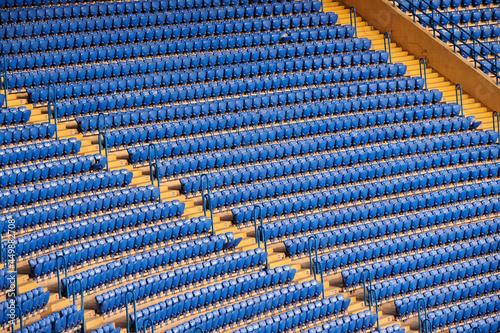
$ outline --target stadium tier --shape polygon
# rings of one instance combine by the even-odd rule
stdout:
[[[500,320],[500,151],[497,118],[472,95],[457,89],[454,84],[369,25],[353,9],[336,2],[248,0],[89,1],[85,0],[0,0],[0,43],[2,92],[0,102],[0,330],[13,333],[228,332],[240,333],[325,332],[429,333],[434,332],[498,332]],[[401,10],[418,14],[420,24],[455,24],[471,32],[460,51],[465,57],[472,44],[487,58],[489,50],[476,45],[477,38],[497,52],[500,12],[496,1],[396,1]],[[443,30],[438,37],[445,41],[455,38]],[[497,71],[481,62],[482,70]]]

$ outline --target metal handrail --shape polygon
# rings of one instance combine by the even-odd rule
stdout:
[[[215,235],[214,224],[214,216],[212,203],[211,199],[211,195],[209,195],[208,193],[204,195],[205,202],[207,203],[210,213],[211,227],[212,235]]]
[[[358,38],[357,27],[356,15],[356,11],[354,7],[350,7],[350,22],[352,27],[354,27],[354,29],[355,37]]]
[[[499,133],[500,133],[500,117],[498,111],[494,110],[492,114],[493,120],[493,130]],[[496,125],[498,126],[495,126],[495,115],[497,120]]]
[[[8,110],[8,100],[7,96],[8,94],[8,90],[7,71],[8,73],[7,67],[7,63],[5,55],[3,58],[3,68],[1,76],[2,76],[3,80],[3,87],[5,98],[5,106]]]
[[[106,171],[109,171],[108,151],[107,138],[107,134],[106,117],[101,111],[98,115],[98,129],[99,133],[98,137],[99,143],[99,152],[102,156],[102,140],[101,138],[103,135],[104,139],[105,152],[106,160]],[[101,122],[101,115],[103,119],[103,127],[102,129]]]
[[[65,273],[66,289],[66,294],[68,298],[69,296],[69,284],[67,266],[67,260],[63,255],[59,254],[56,258],[56,265],[57,279],[58,285],[59,299],[63,298],[62,297],[61,285],[60,274],[59,259],[63,259]]]
[[[364,301],[366,307],[368,305],[367,298],[367,290],[366,281],[367,279],[365,273],[366,271],[368,274],[369,288],[372,288],[372,284],[371,271],[366,268],[364,268],[362,272],[363,283]]]
[[[375,289],[371,288],[370,287],[369,294],[369,308],[371,312],[373,304],[374,303],[377,316],[377,330],[380,331],[379,317],[378,312],[378,295]]]
[[[313,275],[313,273],[316,279],[315,266],[313,263],[312,252],[311,240],[315,241],[314,242],[314,246],[315,256],[316,261],[318,261],[318,256],[317,249],[318,241],[316,235],[312,235],[308,237],[308,242],[307,240],[309,254],[310,268],[310,274]]]
[[[257,208],[259,211],[260,224],[263,228],[264,227],[263,218],[263,209],[261,205],[260,204],[256,204],[255,206],[254,204],[253,214],[254,220],[255,236],[258,247],[260,247],[260,240],[258,236],[258,232],[257,217]]]
[[[80,332],[85,333],[86,331],[85,317],[84,300],[84,290],[82,280],[79,278],[74,279],[71,284],[72,285],[71,291],[72,289],[73,301],[73,305],[76,305],[76,296],[75,289],[73,286],[76,282],[78,282],[80,287],[79,290],[81,294],[81,309],[83,313],[82,326],[82,331]]]
[[[462,116],[464,115],[463,102],[462,89],[461,84],[456,84],[455,88],[456,92],[456,103],[460,105],[461,109],[461,113],[460,116]],[[460,104],[459,102],[460,100]]]
[[[152,333],[154,333],[154,325],[153,321],[149,318],[145,318],[147,319],[144,319],[143,324],[143,333],[146,333],[147,329],[147,325],[149,321],[150,324]]]
[[[58,140],[58,134],[57,125],[58,121],[57,104],[57,99],[56,90],[54,85],[53,85],[48,87],[48,96],[49,100],[47,108],[48,108],[48,121],[49,125],[51,122],[51,118],[52,110],[53,108],[54,116],[54,121],[56,129],[55,133],[56,135],[56,140]],[[52,100],[51,95],[51,93],[50,95],[51,89],[52,86],[53,91],[54,95]]]
[[[159,173],[158,164],[157,151],[157,147],[155,144],[151,143],[148,146],[148,158],[150,170],[150,176],[152,185],[154,186],[154,177],[156,177],[158,189],[161,189]],[[153,148],[154,158],[155,173],[153,173],[153,163],[151,155],[152,150]],[[161,192],[162,191],[160,190],[160,194],[159,199],[160,203],[162,203]],[[155,174],[154,176],[153,178],[153,174]]]
[[[428,88],[427,80],[426,67],[426,62],[424,58],[420,58],[419,60],[420,76],[420,77],[424,78],[424,86],[427,91]]]
[[[421,12],[422,15],[430,19],[434,37],[436,36],[436,25],[443,31],[450,33],[450,41],[453,45],[453,52],[455,52],[459,42],[463,45],[467,46],[471,51],[470,54],[476,63],[478,56],[482,57],[483,61],[491,65],[492,67],[492,72],[496,79],[496,84],[499,85],[500,77],[498,69],[497,62],[499,55],[495,52],[487,45],[475,38],[472,34],[455,23],[451,22],[448,17],[425,0],[421,0],[420,2],[428,6],[431,10],[431,15],[425,12]],[[416,12],[416,7],[411,0],[408,7],[399,0],[393,0],[393,7],[396,7],[396,1],[400,7],[411,13],[414,22],[416,22],[417,15]],[[476,44],[487,51],[494,57],[493,61],[482,55],[481,52],[476,52],[475,48]],[[472,48],[467,44],[467,40],[455,36],[455,30],[459,31],[461,36],[467,36],[469,41],[471,40],[473,44]],[[452,26],[451,29],[441,23],[441,18],[443,18]],[[434,18],[434,13],[436,13],[441,17],[437,22]],[[439,30],[438,33],[442,34]]]
[[[317,275],[319,274],[321,278],[322,290],[322,296],[324,300],[325,298],[325,292],[324,281],[323,270],[323,266],[322,262],[317,260],[314,264],[315,266],[315,272],[314,276],[315,280],[317,279]]]
[[[259,226],[258,229],[258,233],[261,241],[263,242],[264,246],[264,250],[266,253],[266,266],[265,270],[267,271],[269,268],[268,256],[267,253],[268,253],[267,248],[267,238],[266,231],[263,226]]]
[[[138,332],[137,327],[137,319],[136,300],[136,296],[132,290],[128,290],[125,294],[125,307],[126,311],[127,329],[127,333],[131,333],[130,326],[130,319],[128,306],[130,301],[129,302],[128,297],[129,293],[131,293],[132,297],[131,301],[133,302],[134,316],[135,320],[134,321],[134,332]]]
[[[424,312],[424,318],[427,318],[427,304],[425,299],[421,297],[418,299],[417,300],[417,310],[419,321],[419,332],[422,332],[421,319],[420,321],[421,315],[421,308],[423,308]],[[423,301],[423,307],[420,306],[420,305]]]
[[[203,205],[204,216],[207,217],[207,204],[211,215],[210,216],[211,221],[212,221],[211,225],[212,229],[212,234],[215,235],[214,226],[214,221],[213,210],[211,200],[211,190],[208,175],[203,173],[200,177],[201,185],[202,207]],[[207,192],[205,195],[205,191],[204,180],[206,181],[206,188]]]
[[[389,62],[392,63],[391,45],[390,34],[391,33],[387,32],[385,33],[384,34],[384,48],[387,53],[388,51],[389,57]]]
[[[205,192],[204,181],[205,179],[206,181],[206,189],[209,196],[210,196],[210,186],[209,179],[207,174],[203,174],[200,176],[201,186],[201,192],[203,208],[205,217],[207,216],[206,206],[204,192]]]

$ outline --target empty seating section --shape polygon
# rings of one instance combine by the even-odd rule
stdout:
[[[83,320],[83,309],[78,310],[78,306],[74,305],[63,309],[59,312],[52,313],[46,317],[35,322],[29,325],[24,328],[27,332],[32,333],[39,332],[43,333],[60,332],[68,331],[72,329],[78,328]],[[16,333],[23,333],[20,331],[16,331]]]
[[[80,150],[81,146],[81,142],[73,138],[68,139],[56,140],[46,140],[42,142],[20,145],[13,147],[7,147],[0,150],[0,165],[3,167],[8,166],[12,166],[16,164],[22,164],[31,162],[47,160],[46,162],[56,163],[55,159],[58,157],[71,155],[75,156]],[[94,160],[96,167],[102,167],[101,164],[104,165],[106,160],[101,156],[97,155]]]
[[[310,333],[321,331],[322,332],[354,332],[371,328],[375,324],[376,320],[376,315],[371,313],[370,311],[364,311],[341,318],[339,318],[334,321],[327,322],[320,326],[308,329],[307,332]],[[256,332],[267,332],[261,329]],[[288,322],[279,325],[284,325],[287,327]],[[279,317],[280,321],[281,321],[281,316]],[[274,328],[277,325],[273,325]]]
[[[167,237],[170,233],[167,234],[166,227],[162,228],[164,232],[158,235],[160,227],[155,228],[147,228],[125,234],[120,234],[108,237],[98,242],[83,243],[72,247],[68,247],[63,250],[64,255],[67,259],[68,266],[76,265],[83,262],[88,262],[95,258],[99,258],[133,249],[145,247],[151,244],[159,243],[170,239],[166,238],[161,239],[157,236],[163,236]],[[53,259],[48,256],[42,256],[34,260],[30,261],[31,275],[37,276],[51,272],[53,269],[51,266]],[[174,251],[171,260],[175,261],[176,255],[180,255],[179,259],[182,259],[182,255],[187,255],[189,258],[191,254],[186,254],[182,250],[180,254]],[[194,242],[205,251],[207,245],[202,242]],[[55,256],[59,255],[56,251]],[[170,252],[174,250],[169,248]]]
[[[43,185],[31,187],[21,187],[11,190],[4,190],[0,196],[0,208],[6,208],[30,204],[41,201],[63,197],[72,194],[80,194],[89,191],[95,191],[99,189],[104,189],[108,187],[125,186],[131,182],[132,178],[132,173],[116,171],[118,172],[102,172],[88,176],[81,176],[73,177],[51,182]]]
[[[477,321],[473,321],[464,325],[454,328],[449,331],[452,333],[460,333],[465,332],[470,330],[474,330],[475,327],[479,328],[480,332],[493,332],[498,331],[498,325],[500,322],[500,318],[497,314],[496,316],[487,317],[483,319]]]
[[[188,267],[186,271],[182,270],[151,276],[146,279],[142,279],[96,296],[96,300],[99,313],[105,313],[121,307],[125,305],[125,295],[128,290],[133,291],[137,300],[144,299],[181,286],[204,281],[211,278],[218,278],[226,274],[257,266],[263,264],[265,253],[259,250],[252,250],[234,255],[230,255]],[[248,274],[205,288],[171,299],[170,302],[180,303],[180,300],[191,299],[194,309],[198,303],[200,307],[218,302],[221,298],[232,297],[231,295],[221,295],[222,289],[229,288],[234,292],[243,294],[263,287],[292,281],[296,271],[289,266],[285,266],[264,272]],[[234,290],[235,286],[244,282],[244,288],[240,284],[238,291]],[[196,301],[192,299],[196,295]]]
[[[21,306],[22,315],[26,315],[44,308],[47,304],[49,300],[50,292],[48,291],[44,291],[44,287],[39,287],[28,292],[27,293],[18,295],[15,299],[15,303]],[[0,320],[0,325],[6,325],[10,318],[7,314],[8,314],[10,305],[8,301],[4,301],[0,303],[0,311],[1,315]]]
[[[421,13],[417,15],[420,23],[425,26],[437,26],[439,33],[438,37],[446,42],[460,40],[464,43],[458,46],[458,50],[462,56],[475,58],[477,53],[483,57],[478,58],[480,68],[487,73],[494,72],[498,73],[499,69],[494,66],[490,63],[481,59],[484,57],[494,61],[493,56],[498,54],[500,50],[500,46],[498,39],[500,36],[500,28],[499,24],[500,16],[500,9],[496,0],[473,1],[467,0],[443,0],[409,1],[399,0],[400,8],[405,12],[410,9],[413,4]],[[444,27],[448,26],[450,23],[463,28],[465,30],[453,29],[440,29],[439,23]],[[481,46],[477,41],[483,42]]]
[[[461,228],[456,227],[440,229],[436,232],[430,231],[418,234],[412,234],[411,237],[405,236],[385,241],[383,246],[379,244],[381,246],[380,253],[393,253],[404,252],[404,248],[416,249],[424,249],[430,246],[434,246],[451,242],[460,241],[467,238],[471,235],[477,237],[479,236],[479,232],[474,234],[473,229],[477,226],[472,223]],[[318,234],[313,234],[318,241],[317,249],[321,249],[345,243],[357,243],[361,240],[366,239],[371,235],[379,236],[378,229],[373,230],[373,225],[366,225],[369,229],[367,230],[361,226],[355,227],[351,229],[339,229],[337,233],[329,232]],[[299,254],[308,250],[306,247],[308,236],[285,241],[285,245],[289,255]],[[352,256],[347,256],[347,262],[341,260],[340,265],[345,265],[356,260],[362,260],[373,256],[362,257],[361,251]],[[454,232],[460,232],[455,238],[447,237]],[[498,228],[495,222],[494,231]],[[346,286],[352,283],[345,282]],[[336,252],[332,257],[336,257]],[[367,236],[362,237],[363,234]]]
[[[324,13],[320,1],[182,0],[103,2],[80,0],[0,0],[0,54],[6,58],[8,91],[25,95],[31,106],[0,108],[0,231],[17,230],[17,263],[30,281],[45,285],[20,294],[16,299],[25,317],[51,308],[64,309],[32,319],[23,332],[64,332],[76,329],[86,318],[89,333],[123,333],[128,318],[132,331],[142,331],[151,323],[162,333],[227,330],[239,333],[260,333],[292,331],[405,333],[405,323],[414,321],[423,298],[432,327],[463,333],[476,326],[482,331],[497,331],[496,314],[499,310],[500,188],[499,133],[484,130],[474,116],[464,117],[462,106],[444,100],[442,91],[426,89],[425,78],[411,77],[404,63],[391,63],[388,51],[374,51],[371,39],[358,37],[354,27],[340,24],[337,13]],[[441,0],[429,2],[446,15],[443,24],[457,23],[495,49],[500,32],[497,0]],[[45,106],[56,101],[59,121],[78,130],[78,138],[55,139],[56,124],[30,122],[32,109]],[[151,170],[177,196],[161,201],[166,188],[132,181],[135,173],[148,174],[149,144],[154,144],[158,162]],[[365,282],[374,287],[376,302],[385,304],[377,314],[358,306],[348,309]],[[109,160],[126,159],[128,165],[105,168],[108,159],[83,145],[97,142],[97,133],[107,145]],[[60,278],[62,298],[84,292],[85,311],[51,296]],[[197,197],[206,185],[207,174],[213,218],[204,216]],[[317,252],[317,273],[322,273],[321,284],[297,268],[309,269],[308,252]],[[421,14],[432,10],[422,1],[398,3],[417,6],[421,24],[435,24]],[[260,213],[263,223],[259,236],[268,247],[255,245],[253,223]],[[0,269],[0,294],[10,287],[8,269]],[[402,324],[386,321],[375,329],[387,308]],[[0,325],[7,322],[7,302],[1,302]],[[2,239],[3,258],[8,256],[8,240]],[[134,298],[137,311],[126,311]],[[439,36],[446,41],[454,37],[442,32]],[[460,50],[466,57],[469,43]]]
[[[344,300],[342,295],[341,295],[313,303],[307,306],[302,306],[292,311],[291,310],[278,316],[278,315],[272,317],[258,322],[234,332],[266,332],[281,331],[294,328],[309,323],[315,319],[319,319],[334,313],[341,311],[345,311],[349,303]],[[376,316],[368,311],[347,317],[353,321],[348,324],[352,324],[352,328],[350,327],[350,331],[356,331],[368,328],[374,325]],[[345,317],[337,319],[341,323]],[[335,320],[332,324],[338,324]]]
[[[224,9],[216,7],[225,7],[230,6],[229,10],[236,9],[235,7],[249,4],[245,1],[228,1],[210,0],[166,1],[133,1],[125,3],[93,3],[73,4],[75,1],[61,1],[60,4],[67,6],[53,7],[42,7],[37,9],[15,8],[6,10],[2,17],[3,23],[11,22],[11,23],[28,21],[77,18],[78,17],[103,17],[113,15],[122,15],[126,16],[139,13],[181,11],[179,19],[183,21],[184,11],[190,9],[207,9],[213,7],[216,9]],[[4,7],[15,7],[30,6],[47,5],[50,1],[43,0],[25,1],[21,5],[19,0],[15,0],[16,4],[14,5],[12,0],[6,0]],[[298,5],[291,4],[281,7],[279,14],[284,13],[288,14],[294,11],[300,11],[302,4]],[[236,18],[253,14],[254,10],[252,8],[250,14],[244,10]],[[263,13],[269,13],[268,8],[259,7],[258,12]],[[218,13],[214,13],[216,18]],[[264,5],[268,2],[262,2]],[[80,2],[88,2],[86,1],[77,1]],[[254,4],[258,2],[250,2]],[[50,4],[53,5],[52,0]]]
[[[405,329],[400,327],[400,325],[398,324],[394,324],[396,325],[389,326],[385,328],[381,328],[380,330],[373,330],[374,333],[404,333],[405,331]]]
[[[440,310],[428,313],[428,317],[434,327],[441,327],[447,324],[464,320],[478,316],[483,316],[483,315],[498,311],[500,307],[500,300],[497,294],[490,297],[477,298],[475,301],[469,301],[460,304],[460,306],[456,305],[451,307],[445,307]]]
[[[0,125],[7,126],[5,125],[10,125],[26,123],[29,119],[31,115],[31,111],[24,107],[25,106],[21,106],[16,108],[0,108]],[[0,106],[4,106],[4,100],[0,96]],[[1,96],[5,95],[0,95]]]
[[[21,236],[18,238],[17,251],[19,255],[24,255],[46,248],[74,240],[83,239],[89,236],[93,236],[109,232],[152,222],[157,224],[163,219],[175,217],[181,215],[184,209],[184,204],[176,200],[163,204],[159,203],[100,216],[98,217],[79,221],[55,227],[51,227],[35,233]],[[194,234],[207,232],[210,228],[210,220],[203,217],[187,220],[182,220],[138,230],[141,235],[155,233],[155,239],[174,239],[178,237],[190,236]],[[145,244],[150,244],[149,236]],[[130,235],[126,234],[125,238],[129,239]],[[134,244],[131,239],[131,244]]]
[[[254,276],[246,275],[239,278],[239,281],[232,279],[214,285],[209,288],[204,288],[183,294],[150,306],[138,312],[137,315],[132,317],[133,321],[137,322],[138,327],[144,326],[143,321],[147,318],[153,319],[154,324],[165,321],[182,314],[186,311],[217,303],[222,302],[226,299],[236,298],[240,295],[250,293],[255,290],[259,290],[290,282],[294,276],[288,277],[288,271],[283,271],[280,273],[275,273],[273,269],[272,271],[262,272],[263,274],[254,273]],[[152,285],[153,290],[157,285]],[[274,303],[274,308],[278,305]],[[240,317],[237,319],[244,319]]]
[[[183,324],[173,328],[169,333],[180,329],[189,330],[199,326],[204,330],[211,331],[218,328],[222,328],[235,322],[246,319],[250,319],[261,313],[276,309],[280,309],[288,305],[300,302],[305,303],[312,300],[321,294],[322,285],[313,280],[312,281],[285,287],[247,299],[241,301],[212,311],[206,315],[202,315]],[[316,308],[317,318],[318,318],[322,311],[324,315],[330,315],[335,313],[335,309],[338,305],[343,304],[343,300],[339,300],[335,299],[333,304],[324,300],[316,307],[316,303],[310,304],[303,310]],[[313,316],[312,310],[309,316]]]
[[[301,173],[327,169],[332,166],[341,167],[341,156],[330,154],[322,154],[308,160],[303,159],[296,161],[277,163],[263,163],[262,167],[267,169],[261,169],[260,165],[234,169],[224,172],[211,172],[210,184],[213,188],[244,183],[290,175],[294,173]],[[390,162],[374,163],[370,166],[344,168],[334,172],[317,174],[316,177],[335,175],[334,179],[330,181],[337,185],[367,179],[373,179],[379,177],[375,175],[387,176],[400,174],[408,171],[408,164],[416,161],[410,157],[405,159],[398,159]],[[421,170],[433,166],[448,166],[461,164],[460,158],[462,153],[453,153],[445,152],[428,154],[423,162],[410,167],[410,171]],[[494,176],[496,171],[496,163],[485,166],[477,166],[477,171],[472,173],[472,179],[481,179]],[[201,180],[198,175],[181,181],[185,194],[201,190]],[[464,157],[468,154],[482,155],[481,160],[494,159],[497,148],[483,150],[471,148],[463,151]],[[163,176],[167,173],[168,169],[161,168],[159,175]],[[454,176],[456,180],[469,177],[464,174],[464,177]],[[462,164],[471,160],[462,158]],[[476,167],[471,166],[468,170],[473,171]],[[380,154],[383,158],[383,150],[380,150]],[[346,159],[352,156],[347,155]],[[337,161],[333,160],[337,156]],[[449,183],[451,179],[445,181]],[[443,171],[442,175],[447,174]],[[351,176],[353,172],[355,177]]]
[[[114,323],[109,323],[91,332],[92,333],[120,333],[120,328],[115,328],[115,327]]]
[[[396,308],[400,316],[408,313],[415,312],[414,301],[421,297],[425,299],[428,306],[438,306],[451,303],[456,302],[462,299],[479,296],[497,291],[499,286],[498,277],[494,275],[488,278],[479,279],[456,285],[452,285],[448,287],[444,287],[433,292],[426,292],[423,294],[416,294],[412,300],[411,297],[406,297],[401,300],[396,302]]]
[[[6,268],[4,268],[0,270],[0,290],[3,291],[9,288],[10,284],[10,278],[9,280],[10,275],[9,270]]]
[[[60,177],[87,173],[92,170],[102,170],[105,165],[105,159],[99,154],[93,154],[95,155],[80,156],[72,158],[65,158],[34,164],[29,167],[21,167],[6,169],[0,172],[0,187],[4,188],[12,186],[52,179]],[[112,178],[116,178],[115,174]]]

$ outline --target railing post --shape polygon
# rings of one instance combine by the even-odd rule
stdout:
[[[147,319],[144,319],[143,326],[143,333],[146,333],[147,329],[148,323],[150,323],[152,333],[154,333],[154,325],[153,321],[149,318],[145,318]]]
[[[134,302],[133,303],[134,315],[135,320],[134,321],[134,332],[138,332],[137,327],[137,318],[136,313],[137,315],[136,306],[136,296],[132,290],[128,290],[125,294],[125,305],[126,311],[127,329],[127,333],[131,333],[130,324],[130,319],[128,306],[130,301]],[[132,294],[132,298],[129,302],[128,296],[130,292]]]
[[[157,157],[157,147],[155,144],[151,143],[148,146],[148,157],[150,169],[150,176],[152,185],[154,186],[154,178],[155,176],[157,181],[157,186],[160,190],[160,194],[159,199],[160,203],[162,203],[161,192],[160,180],[159,173]],[[151,155],[152,150],[153,148],[154,156],[154,162],[155,170],[154,177],[153,176],[153,163]]]
[[[316,263],[318,260],[318,252],[317,254],[318,241],[316,235],[312,235],[308,237],[308,243],[307,241],[308,246],[310,266],[310,274],[313,275],[314,273],[314,277],[316,280],[316,274],[315,265],[312,256],[312,251],[311,240],[315,241],[314,242],[314,246],[315,256]]]
[[[23,323],[22,312],[20,306],[16,305],[14,309],[14,318],[17,312],[16,310],[19,310],[20,330],[20,332],[23,333],[24,327],[23,328]],[[11,326],[11,332],[14,333],[15,333],[15,317],[14,319]]]
[[[207,216],[205,199],[204,192],[205,189],[204,184],[204,180],[206,180],[206,187],[208,195],[210,196],[210,186],[209,179],[207,174],[202,174],[200,177],[201,184],[201,188],[202,202],[205,218]]]
[[[257,214],[257,208],[259,211],[260,225],[264,228],[263,220],[263,216],[262,212],[263,210],[261,205],[259,204],[255,204],[257,205],[254,205],[253,215],[254,219],[254,223],[256,242],[259,248],[260,246],[260,240],[258,235]]]
[[[210,211],[210,218],[212,222],[211,224],[212,226],[212,234],[215,235],[214,226],[214,221],[213,210],[211,200],[211,196],[209,179],[207,174],[203,174],[199,177],[201,177],[201,189],[202,203],[205,217],[207,217],[207,204]],[[207,194],[205,194],[204,179],[206,182],[206,186]]]
[[[62,297],[61,284],[62,284],[60,278],[60,272],[59,259],[63,259],[64,268],[65,272],[66,290],[66,294],[68,298],[69,296],[69,284],[67,268],[67,261],[65,257],[59,254],[56,258],[56,268],[58,285],[59,299],[63,298]]]
[[[103,135],[104,139],[104,144],[106,160],[106,171],[109,171],[108,147],[107,142],[107,134],[106,117],[101,111],[98,115],[98,129],[99,133],[98,137],[99,141],[99,152],[102,156],[102,140],[101,138]],[[103,125],[101,125],[101,116],[103,119]]]
[[[315,276],[319,274],[321,278],[322,288],[322,296],[324,300],[325,298],[325,289],[324,284],[323,267],[322,262],[316,260],[314,266],[315,264],[315,269],[316,273]]]
[[[371,312],[372,308],[373,303],[374,303],[377,316],[377,331],[380,331],[379,319],[378,306],[378,295],[375,289],[371,288],[370,287],[369,294],[369,307]]]
[[[423,333],[422,332],[422,328],[421,317],[421,309],[425,310],[424,311],[424,318],[427,318],[427,306],[426,301],[424,298],[420,298],[418,299],[417,300],[417,310],[419,325],[419,332]],[[420,305],[423,303],[423,306]]]
[[[432,6],[430,6],[431,10],[431,20],[430,18],[431,25],[433,32],[433,36],[435,39],[436,35],[436,29],[434,19],[434,10]]]
[[[459,103],[461,108],[461,112],[460,116],[462,116],[464,115],[463,102],[462,93],[462,89],[461,84],[456,84],[456,101],[458,105]],[[460,100],[460,104],[459,102]]]
[[[385,32],[387,33],[384,33],[384,47],[385,51],[389,53],[389,62],[392,63],[391,45],[390,37],[390,33],[389,32]]]
[[[48,121],[49,125],[51,123],[52,111],[53,109],[54,115],[54,121],[56,128],[55,135],[56,133],[56,140],[58,140],[58,132],[57,125],[58,121],[57,104],[57,99],[56,90],[54,85],[49,85],[48,88],[48,96],[49,100],[47,108],[48,108]],[[52,86],[53,94],[53,98],[51,98],[51,88]]]
[[[266,264],[265,268],[266,272],[269,268],[269,265],[267,251],[267,241],[266,230],[262,227],[264,226],[259,226],[258,229],[259,236],[264,245],[264,249],[266,253]]]
[[[433,333],[433,331],[432,324],[428,318],[425,318],[422,322],[422,326],[424,330],[425,331],[419,332],[422,333]]]
[[[364,301],[366,307],[369,303],[369,296],[367,300],[367,291],[366,280],[367,280],[365,272],[369,273],[368,274],[369,288],[372,288],[372,286],[371,271],[366,268],[364,268],[362,272],[363,283]]]
[[[82,281],[78,278],[74,279],[71,284],[72,285],[73,305],[76,305],[76,296],[75,287],[73,286],[77,281],[79,284],[79,291],[81,294],[81,311],[83,312],[82,327],[82,331],[80,332],[85,333],[86,331],[85,318],[84,311],[85,313],[84,306],[84,290]]]
[[[355,37],[358,38],[357,27],[356,15],[356,11],[354,7],[350,7],[350,18],[351,26],[354,27]]]
[[[8,94],[8,90],[7,71],[7,61],[5,55],[3,58],[3,68],[2,75],[3,83],[3,87],[5,98],[5,106],[8,110],[8,97],[7,99]]]
[[[493,130],[496,132],[500,133],[500,117],[498,111],[494,110],[492,114],[493,120]],[[495,124],[495,117],[496,119],[496,127]]]
[[[207,202],[210,213],[210,215],[212,235],[215,235],[214,226],[214,219],[213,208],[211,200],[211,196],[209,194],[205,194],[205,201]]]
[[[420,73],[420,77],[424,78],[424,84],[426,91],[428,88],[427,82],[426,67],[426,62],[424,58],[420,58],[419,61]]]

